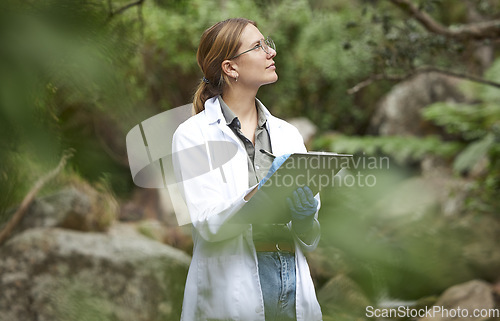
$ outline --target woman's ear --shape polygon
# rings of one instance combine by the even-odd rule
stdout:
[[[230,60],[224,60],[221,65],[221,70],[222,68],[223,73],[229,77],[233,78],[237,78],[238,76],[238,65],[234,62]]]

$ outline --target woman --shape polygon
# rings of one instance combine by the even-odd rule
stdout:
[[[283,162],[290,153],[306,151],[302,138],[295,127],[273,116],[255,96],[260,86],[276,82],[278,78],[274,61],[276,51],[272,40],[264,38],[253,21],[237,18],[219,22],[205,31],[201,38],[197,54],[198,63],[204,75],[196,92],[193,103],[195,115],[179,126],[173,138],[174,167],[193,223],[193,256],[186,283],[182,316],[182,321],[229,320],[283,320],[316,321],[322,319],[309,269],[303,251],[314,250],[319,240],[319,225],[317,218],[319,194],[315,198],[307,187],[298,189],[288,201],[291,219],[288,224],[262,224],[256,219],[251,223],[235,223],[243,211],[239,211],[262,184]],[[214,166],[214,155],[224,158],[220,154],[227,154],[229,161]],[[275,159],[261,152],[261,149],[283,156]],[[183,151],[194,151],[195,157],[182,158]],[[226,145],[213,145],[221,141]],[[200,167],[210,167],[204,171]],[[235,148],[235,155],[230,149]]]

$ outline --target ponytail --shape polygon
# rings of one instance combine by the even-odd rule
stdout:
[[[204,96],[205,86],[206,86],[205,82],[201,81],[201,82],[198,86],[195,92],[193,102],[193,114],[197,114],[202,111],[204,110],[204,102],[208,99],[205,94]]]
[[[222,94],[222,82],[219,86],[218,84],[214,86],[211,82],[207,83],[205,81],[201,80],[195,92],[193,100],[193,114],[197,114],[204,110],[204,103],[210,98]]]

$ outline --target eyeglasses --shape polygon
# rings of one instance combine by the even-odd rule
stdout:
[[[250,51],[255,50],[259,48],[262,48],[266,54],[271,55],[271,50],[269,49],[273,49],[276,53],[276,47],[274,41],[269,37],[265,38],[267,39],[262,39],[258,42],[260,43],[254,47],[243,52],[234,56],[228,60],[230,60],[236,58]]]

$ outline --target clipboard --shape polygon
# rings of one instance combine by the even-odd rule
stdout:
[[[286,203],[287,197],[291,197],[294,191],[299,187],[303,187],[308,186],[316,196],[322,189],[334,187],[342,177],[337,176],[342,170],[351,168],[354,155],[323,152],[309,152],[307,153],[295,153],[291,155],[269,179],[242,208],[235,218],[239,223],[254,223],[271,224],[288,223],[291,219],[288,207]]]

